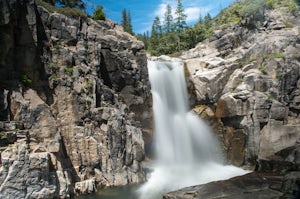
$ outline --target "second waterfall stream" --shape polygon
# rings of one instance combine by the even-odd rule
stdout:
[[[157,199],[162,198],[162,194],[174,190],[189,186],[196,185],[218,180],[222,180],[248,173],[244,170],[230,165],[224,165],[218,143],[208,126],[196,115],[189,111],[187,91],[184,73],[184,68],[181,62],[164,62],[148,61],[148,69],[151,86],[155,127],[154,143],[155,147],[155,161],[152,172],[149,177],[148,181],[138,190],[139,199]]]

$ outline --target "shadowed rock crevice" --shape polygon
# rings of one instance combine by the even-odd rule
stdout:
[[[104,55],[106,50],[102,50],[101,55],[100,70],[100,78],[104,79],[103,80],[104,85],[105,85],[112,89],[113,86],[112,85],[111,78],[110,80],[110,75],[107,69],[105,58],[103,54],[104,52]]]

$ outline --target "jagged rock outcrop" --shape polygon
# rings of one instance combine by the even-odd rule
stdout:
[[[57,13],[53,13],[38,5],[32,0],[9,1],[0,0],[0,76],[0,115],[1,147],[0,198],[68,198],[77,193],[89,193],[106,186],[117,186],[143,182],[144,174],[140,164],[144,157],[144,144],[142,136],[142,127],[148,128],[145,121],[148,117],[149,93],[144,45],[129,34],[124,32],[120,26],[110,21],[94,21],[90,19],[73,18]]]

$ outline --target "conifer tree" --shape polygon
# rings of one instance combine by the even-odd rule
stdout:
[[[105,20],[106,19],[106,15],[103,11],[103,6],[99,5],[101,6],[97,6],[96,10],[94,11],[93,18],[95,20]]]
[[[133,36],[133,30],[131,22],[131,15],[129,9],[127,13],[128,27],[128,33],[132,34]]]
[[[153,22],[152,27],[151,34],[150,45],[150,49],[154,55],[155,54],[158,53],[159,39],[161,38],[162,32],[161,24],[160,19],[158,16],[156,16]]]
[[[133,32],[131,22],[131,18],[130,11],[126,11],[126,9],[123,9],[122,12],[122,19],[121,24],[123,27],[124,31],[129,32],[127,33],[133,34]]]
[[[168,33],[172,32],[173,28],[173,22],[172,9],[169,3],[166,7],[166,11],[164,15],[164,30],[167,34]]]
[[[126,31],[126,30],[128,26],[128,22],[126,9],[123,9],[122,12],[122,19],[121,24],[124,30]]]
[[[178,0],[177,5],[176,12],[175,10],[176,18],[176,24],[175,24],[177,32],[179,32],[179,33],[183,31],[186,26],[186,21],[185,21],[187,17],[187,16],[184,12],[183,6],[181,0]]]

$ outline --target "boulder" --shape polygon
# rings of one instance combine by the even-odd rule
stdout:
[[[241,198],[246,199],[256,197],[263,199],[276,198],[295,198],[299,197],[300,192],[299,188],[299,178],[300,180],[299,172],[293,172],[293,176],[291,175],[270,174],[266,173],[253,173],[247,174],[243,176],[235,177],[228,180],[212,182],[207,184],[195,186],[168,193],[163,196],[163,199],[194,199],[198,198],[205,199],[216,198],[229,199],[239,199]]]

